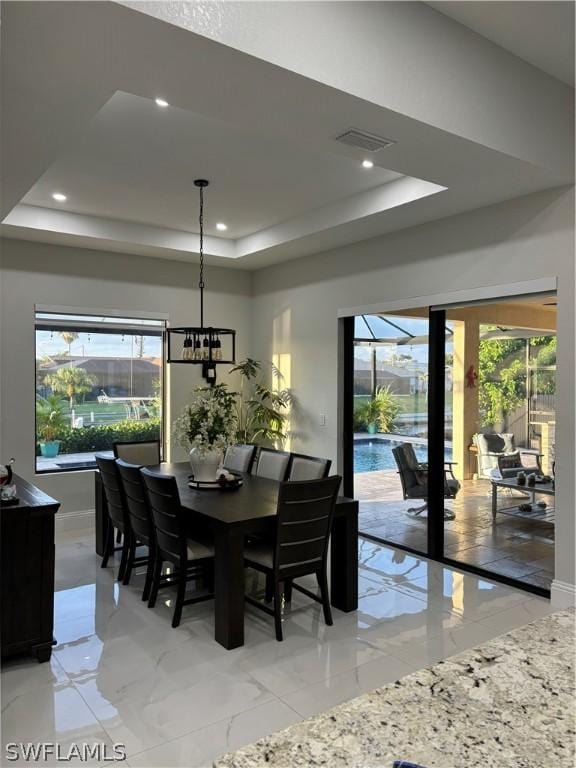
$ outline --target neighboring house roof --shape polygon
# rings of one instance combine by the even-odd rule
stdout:
[[[387,375],[400,378],[411,378],[425,374],[425,370],[421,368],[412,368],[395,366],[387,364],[383,364],[380,362],[376,368],[377,372],[386,374]],[[358,373],[370,371],[372,367],[370,361],[355,359],[354,362],[356,372]]]
[[[53,362],[40,367],[43,373],[47,374],[63,368],[70,367],[81,368],[92,374],[97,374],[103,372],[109,372],[111,368],[119,372],[123,371],[135,373],[141,373],[158,374],[160,366],[160,362],[156,362],[158,358],[150,359],[143,358],[103,357],[88,356],[86,357],[61,357],[53,358]]]

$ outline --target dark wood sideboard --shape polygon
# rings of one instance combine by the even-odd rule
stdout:
[[[40,662],[49,661],[54,640],[53,635],[54,611],[55,515],[59,508],[60,503],[15,474],[15,480],[19,501],[16,505],[0,505],[1,528],[1,658],[18,654],[33,653]]]

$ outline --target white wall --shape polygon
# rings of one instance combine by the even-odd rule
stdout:
[[[290,383],[300,403],[292,416],[293,448],[337,459],[337,311],[343,308],[492,285],[497,296],[499,284],[558,276],[558,423],[556,448],[558,457],[556,580],[574,585],[574,474],[574,192],[562,187],[258,271],[252,275],[234,270],[210,269],[208,273],[208,318],[238,329],[239,357],[249,353],[263,360],[282,353],[291,359]],[[196,268],[182,263],[20,241],[4,240],[0,264],[0,393],[0,458],[16,457],[18,472],[34,480],[34,303],[170,312],[171,322],[184,323],[196,316]],[[63,512],[92,508],[92,473],[36,477],[38,485],[63,502]],[[174,370],[170,393],[174,409],[180,408],[194,383],[188,368]],[[327,414],[327,426],[318,426],[318,415]]]
[[[117,309],[128,314],[132,311],[147,311],[167,314],[174,325],[199,321],[197,288],[198,274],[196,265],[123,254],[118,254],[14,240],[3,240],[0,256],[0,392],[0,461],[14,455],[16,471],[62,502],[60,521],[63,515],[93,508],[93,472],[34,476],[34,409],[35,387],[34,304]],[[237,329],[238,356],[249,353],[251,274],[244,272],[209,267],[206,272],[207,291],[206,296],[207,321]],[[169,372],[169,397],[173,415],[179,411],[192,388],[202,382],[198,369],[190,366],[173,366]]]
[[[574,192],[561,187],[367,241],[258,271],[254,279],[253,344],[255,357],[268,358],[275,352],[291,356],[291,384],[301,406],[293,416],[294,449],[336,458],[337,436],[337,310],[344,308],[492,285],[497,296],[498,285],[551,276],[558,276],[558,422],[556,447],[558,476],[557,513],[556,579],[574,585],[574,500]],[[320,413],[328,415],[326,427],[317,426]]]

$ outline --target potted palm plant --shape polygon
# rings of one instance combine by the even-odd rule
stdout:
[[[380,387],[376,392],[373,398],[365,402],[360,403],[355,410],[354,418],[355,422],[355,428],[360,430],[365,429],[370,434],[375,434],[379,432],[386,433],[390,433],[394,431],[395,427],[395,421],[400,411],[400,407],[396,397],[389,387]]]
[[[182,412],[173,425],[173,438],[177,444],[189,450],[190,462],[195,481],[210,482],[217,479],[218,470],[222,463],[227,446],[233,442],[236,432],[235,393],[229,392],[225,384],[220,384],[213,387],[200,387],[194,390],[191,402],[185,406]]]
[[[51,395],[45,398],[38,398],[36,405],[36,424],[37,434],[41,455],[46,458],[54,458],[58,455],[60,447],[60,441],[57,439],[66,425],[66,421],[61,401],[56,395]]]
[[[373,401],[378,429],[379,432],[386,433],[392,433],[396,427],[395,423],[401,409],[397,398],[391,390],[389,386],[378,388]]]
[[[246,358],[231,369],[231,373],[240,373],[240,390],[236,399],[237,423],[236,442],[240,444],[272,445],[282,444],[286,437],[286,428],[288,420],[288,409],[294,400],[289,389],[283,387],[283,376],[276,366],[269,364],[273,385],[269,386],[266,382],[265,372],[260,362],[251,358]]]

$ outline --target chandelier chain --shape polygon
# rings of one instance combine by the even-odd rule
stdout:
[[[204,202],[203,189],[202,185],[199,189],[200,201],[199,219],[200,235],[200,277],[199,282],[201,313],[201,327],[204,327],[204,308],[203,293],[205,285],[204,280]]]

